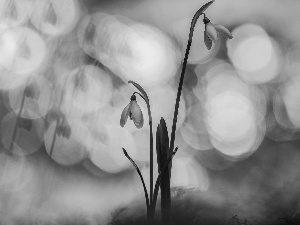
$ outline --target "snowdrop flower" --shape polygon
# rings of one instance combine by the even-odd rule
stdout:
[[[212,41],[215,43],[218,39],[218,33],[219,33],[227,38],[231,39],[232,37],[232,35],[227,28],[221,25],[213,24],[210,21],[207,17],[204,17],[203,21],[205,25],[204,37],[204,41],[206,46],[208,50],[210,49],[212,45]]]
[[[120,124],[121,127],[124,127],[125,123],[126,124],[128,116],[129,116],[131,120],[133,120],[134,123],[137,128],[141,128],[143,125],[144,121],[142,112],[138,104],[137,105],[136,96],[132,94],[130,103],[125,107],[121,115]]]
[[[61,136],[65,138],[69,139],[71,135],[71,128],[68,122],[67,121],[66,117],[61,123],[61,124],[58,125],[57,130],[57,132],[56,130],[58,136]]]

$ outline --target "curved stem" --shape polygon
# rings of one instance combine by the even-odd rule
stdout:
[[[150,130],[150,205],[152,205],[153,193],[153,137],[152,120],[152,116],[150,106],[149,100],[145,98],[142,94],[138,92],[134,92],[133,94],[137,94],[141,96],[146,103],[148,111],[149,122]]]
[[[149,99],[147,94],[143,88],[138,84],[132,81],[128,81],[128,83],[131,83],[142,93],[134,92],[137,93],[143,98],[146,103],[148,111],[149,120],[150,132],[150,204],[152,204],[153,190],[153,136],[152,123],[152,119],[150,105]]]
[[[178,147],[176,147],[172,154],[172,155],[169,156],[169,157],[162,168],[157,178],[154,191],[153,197],[153,201],[151,207],[151,214],[152,212],[154,216],[155,209],[158,193],[160,183],[162,176],[164,173],[168,168],[169,164],[173,158],[176,153],[178,149]]]
[[[147,213],[149,217],[149,212],[150,206],[148,194],[146,186],[142,175],[137,165],[136,164],[128,154],[126,150],[123,148],[122,147],[125,156],[126,156],[133,165],[137,171],[139,175],[143,185],[146,201],[147,211]]]
[[[134,92],[133,95],[136,94],[137,94],[142,98],[143,98],[146,103],[147,103],[146,99],[145,98],[142,94],[138,92]]]
[[[183,84],[184,77],[187,64],[187,61],[190,49],[192,42],[192,38],[194,30],[194,28],[198,19],[203,13],[203,8],[201,7],[195,14],[192,20],[190,30],[189,37],[187,45],[183,63],[180,79],[178,88],[176,100],[174,113],[173,120],[171,136],[170,143],[170,147],[169,149],[173,151],[175,139],[176,126],[177,122],[178,112],[180,100]]]

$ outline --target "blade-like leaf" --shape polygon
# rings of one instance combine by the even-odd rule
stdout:
[[[161,178],[160,188],[161,190],[161,210],[162,220],[163,224],[170,224],[171,218],[171,197],[170,186],[171,170],[171,166],[172,162],[171,160],[168,164],[168,168],[164,173]],[[169,140],[167,128],[164,118],[162,117],[159,124],[158,129],[157,136],[160,138],[156,141],[160,143],[157,146],[157,151],[160,152],[159,157],[159,162],[160,160],[159,167],[159,173],[163,167],[167,162],[169,156],[172,155],[172,151],[170,155],[169,152]]]
[[[173,158],[176,153],[178,149],[178,147],[176,147],[174,151],[172,153],[168,158],[166,162],[163,166],[157,178],[155,185],[153,197],[152,206],[154,209],[156,204],[158,192],[161,181],[162,175],[167,171],[169,164]]]
[[[214,1],[214,0],[211,1],[203,5],[199,10],[199,12],[200,14],[204,12]]]
[[[158,124],[156,136],[157,139],[156,139],[158,162],[158,171],[159,173],[161,169],[167,159],[172,153],[171,151],[169,154],[169,140],[167,127],[165,121],[163,117],[162,117],[160,121],[160,124]],[[171,163],[170,161],[169,168],[169,172],[171,168]]]

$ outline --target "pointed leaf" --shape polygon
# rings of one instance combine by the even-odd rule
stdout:
[[[215,0],[211,1],[203,5],[199,10],[199,12],[200,14],[204,12],[214,1]]]
[[[230,39],[231,39],[233,38],[231,33],[230,32],[227,28],[221,25],[214,25],[215,28],[217,32],[226,37]]]
[[[147,104],[149,104],[149,99],[147,94],[143,88],[138,84],[132,81],[128,81],[128,83],[132,83],[141,93],[145,100],[146,100]]]
[[[161,181],[162,175],[167,171],[168,167],[168,165],[172,160],[178,149],[178,147],[176,147],[174,151],[172,153],[168,158],[166,162],[163,166],[156,180],[153,196],[153,202],[152,202],[154,207],[155,207],[157,199],[158,192]]]
[[[171,167],[172,161],[171,161],[167,164],[168,158],[172,155],[172,151],[170,155],[169,152],[169,140],[167,128],[164,118],[162,117],[159,124],[157,132],[158,139],[157,142],[159,142],[157,151],[160,152],[159,159],[160,162],[159,167],[159,171],[160,173],[164,165],[168,165],[168,167],[162,176],[161,179],[160,187],[161,191],[161,212],[163,224],[169,224],[171,217],[171,196],[170,187]]]
[[[210,50],[212,46],[212,42],[209,38],[206,32],[204,30],[204,42],[208,50]]]
[[[169,140],[167,128],[164,118],[161,118],[160,123],[157,128],[157,133],[156,135],[157,139],[156,141],[158,158],[158,168],[159,172],[166,161],[169,155],[168,153],[169,149]]]

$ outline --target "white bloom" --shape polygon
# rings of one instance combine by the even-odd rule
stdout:
[[[143,125],[144,121],[142,112],[138,104],[137,105],[136,96],[132,94],[130,103],[126,106],[122,112],[120,121],[120,125],[122,128],[126,124],[128,116],[129,116],[131,120],[133,120],[134,123],[137,128],[141,128]]]
[[[203,20],[204,24],[205,24],[204,39],[205,44],[208,50],[209,49],[210,49],[212,45],[212,41],[215,43],[218,39],[218,33],[219,33],[227,38],[231,39],[232,37],[232,35],[229,30],[225,27],[221,25],[213,24],[210,21],[206,16]]]

